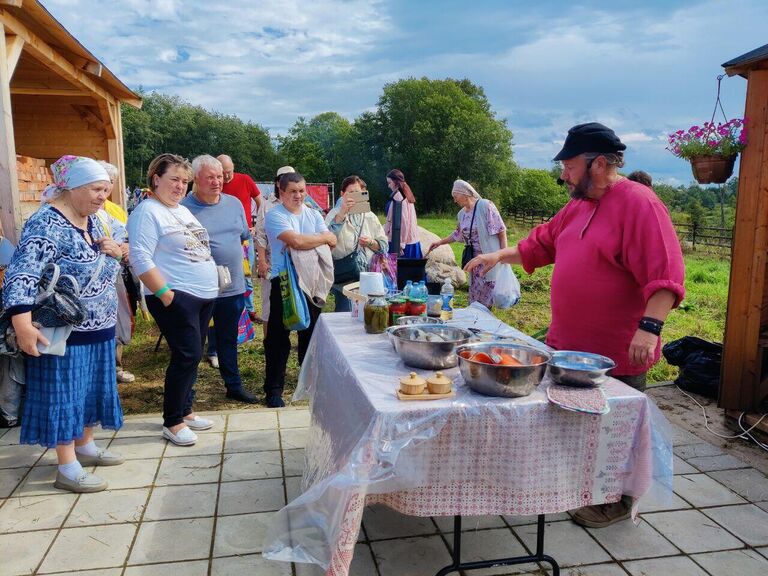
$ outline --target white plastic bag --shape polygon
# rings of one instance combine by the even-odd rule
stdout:
[[[495,285],[493,293],[493,306],[503,309],[508,309],[517,303],[520,298],[520,284],[513,271],[511,265],[507,264],[502,264],[495,281]]]

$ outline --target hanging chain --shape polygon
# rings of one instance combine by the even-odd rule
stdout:
[[[710,127],[712,127],[714,123],[714,119],[716,114],[719,107],[724,119],[727,124],[728,120],[723,108],[720,97],[721,87],[721,81],[726,75],[722,74],[717,76],[717,95],[715,105],[712,116],[710,122]]]

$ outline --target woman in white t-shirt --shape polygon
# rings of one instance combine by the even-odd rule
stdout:
[[[270,272],[271,286],[269,306],[270,310],[266,336],[264,342],[266,366],[264,387],[268,407],[283,407],[282,393],[284,388],[286,364],[291,350],[290,333],[282,323],[282,303],[279,274],[285,267],[283,254],[286,249],[310,250],[327,243],[332,249],[337,244],[336,236],[327,229],[321,213],[304,205],[306,186],[303,176],[296,172],[282,174],[278,183],[280,203],[267,213],[265,219],[265,229],[272,255]],[[298,332],[298,357],[300,365],[303,360],[316,322],[322,310],[309,303],[310,323],[308,328]]]
[[[177,445],[193,445],[198,437],[192,430],[206,430],[214,423],[193,413],[194,388],[205,336],[218,292],[218,278],[216,265],[211,255],[207,231],[180,201],[184,198],[192,172],[188,160],[174,154],[161,154],[150,163],[147,179],[152,195],[137,206],[128,219],[128,229],[131,264],[142,282],[148,308],[171,349],[171,358],[165,377],[163,412],[163,436]]]

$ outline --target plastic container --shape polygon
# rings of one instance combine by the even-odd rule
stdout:
[[[452,320],[453,316],[453,305],[454,289],[449,277],[446,277],[440,292],[442,302],[440,314],[440,319],[444,321]]]

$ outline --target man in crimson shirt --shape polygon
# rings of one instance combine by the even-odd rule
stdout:
[[[235,197],[241,202],[245,213],[246,221],[251,231],[251,238],[248,243],[248,257],[251,271],[254,267],[255,257],[253,242],[253,224],[251,204],[252,199],[256,203],[257,211],[262,201],[258,187],[248,175],[235,172],[233,160],[227,155],[222,154],[216,158],[222,163],[224,182],[222,192]],[[255,312],[253,301],[253,287],[252,278],[246,275],[246,293],[245,306],[252,321],[261,323],[261,320]]]
[[[561,162],[561,178],[569,189],[571,200],[549,221],[537,227],[516,246],[476,257],[466,265],[467,272],[481,265],[484,273],[500,262],[521,265],[530,274],[537,268],[555,263],[551,285],[552,320],[547,335],[547,344],[556,349],[585,351],[607,356],[617,364],[611,375],[641,391],[645,389],[646,372],[659,359],[661,330],[668,313],[684,299],[684,264],[679,242],[666,207],[650,188],[622,177],[617,170],[623,166],[625,146],[611,129],[598,123],[586,123],[571,128],[562,149],[553,160]],[[633,499],[625,494],[619,502],[585,507],[573,512],[574,522],[590,527],[604,527],[629,516]]]

